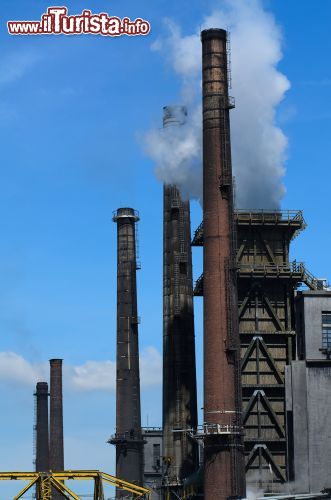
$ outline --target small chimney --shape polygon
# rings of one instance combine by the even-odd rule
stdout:
[[[36,472],[45,472],[49,470],[49,445],[48,422],[48,399],[49,395],[47,382],[38,382],[36,385],[36,390],[35,394],[36,400],[36,467]]]
[[[64,455],[63,432],[63,408],[62,385],[62,359],[51,359],[50,362],[50,458],[49,462],[50,470],[56,471],[60,471],[64,470]]]

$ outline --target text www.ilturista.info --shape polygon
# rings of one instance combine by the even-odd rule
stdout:
[[[130,36],[145,35],[149,35],[151,28],[149,22],[140,18],[132,20],[126,17],[121,19],[115,16],[111,16],[106,13],[93,14],[90,10],[83,10],[80,15],[68,15],[68,9],[65,7],[48,7],[47,13],[43,14],[40,21],[7,21],[9,35],[58,35],[63,34],[68,35],[89,34],[107,36],[117,36],[126,35]]]

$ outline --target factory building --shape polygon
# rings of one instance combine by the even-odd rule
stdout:
[[[163,447],[163,432],[161,427],[147,427],[142,429],[142,436],[145,442],[144,451],[144,484],[147,488],[152,489],[151,500],[161,500],[162,498],[163,461],[162,453]]]
[[[192,291],[192,265],[190,245],[190,208],[175,185],[164,185],[163,335],[163,429],[140,429],[140,414],[138,350],[137,332],[132,326],[136,317],[134,233],[134,213],[117,213],[116,222],[129,217],[131,256],[131,265],[119,272],[118,307],[132,307],[118,314],[118,325],[117,432],[112,442],[117,446],[117,475],[139,483],[140,477],[133,478],[133,465],[137,472],[142,464],[142,444],[145,443],[144,481],[152,487],[154,500],[175,498],[236,499],[245,498],[245,472],[248,481],[271,495],[280,492],[284,484],[304,473],[306,482],[300,484],[300,492],[317,492],[327,487],[327,472],[330,468],[328,411],[329,403],[331,340],[331,309],[325,283],[309,273],[303,263],[290,260],[290,243],[306,226],[301,211],[261,210],[233,210],[233,195],[229,111],[235,104],[228,94],[228,39],[225,30],[211,29],[202,32],[203,102],[203,222],[194,234],[192,246],[203,246],[203,273]],[[192,295],[204,297],[204,421],[197,427],[194,332]],[[164,126],[181,126],[179,107],[165,107]],[[203,444],[203,467],[199,469],[197,442]],[[317,473],[315,465],[309,465],[310,458],[320,454]],[[327,432],[316,438],[321,421]],[[303,283],[311,292],[296,293]],[[316,328],[321,329],[321,341],[317,341]],[[120,278],[127,277],[131,276],[125,287]],[[139,422],[132,423],[134,415],[139,415]],[[129,344],[132,358],[125,354]],[[128,251],[123,246],[119,259]],[[130,291],[129,301],[123,293]],[[126,370],[120,375],[119,366]],[[301,438],[307,435],[307,443]]]
[[[293,483],[294,491],[316,493],[326,489],[331,490],[331,426],[330,411],[331,365],[330,355],[331,349],[331,291],[312,291],[298,292],[295,303],[297,324],[297,360],[293,361],[286,369],[286,394],[288,441],[289,469],[290,479]]]
[[[226,33],[222,30],[207,30],[202,33],[203,51],[203,82],[204,103],[203,120],[204,154],[204,221],[195,233],[192,246],[204,246],[204,275],[197,280],[194,295],[204,295],[204,375],[205,395],[203,428],[192,436],[204,442],[205,497],[213,497],[220,491],[239,497],[244,495],[243,476],[241,469],[241,424],[244,423],[246,470],[248,481],[257,482],[259,487],[271,491],[279,491],[279,485],[288,480],[285,392],[285,366],[293,360],[295,355],[295,332],[294,299],[296,287],[304,281],[312,290],[323,287],[305,268],[302,263],[289,262],[290,242],[306,226],[301,211],[233,211],[231,161],[229,127],[229,109],[234,106],[227,89],[227,46]],[[165,255],[171,258],[171,232],[169,228],[169,208],[179,208],[180,200],[177,189],[168,187],[165,191],[164,216],[164,241]],[[164,388],[171,382],[171,363],[187,364],[180,348],[174,345],[170,353],[165,343],[164,374]],[[175,282],[176,272],[175,265],[170,268],[165,257],[164,264],[164,304],[169,303],[169,284]],[[164,392],[163,401],[164,415],[168,413],[169,403],[177,393],[179,404],[184,395],[172,390],[172,396]],[[168,435],[173,440],[179,427],[174,423],[165,430],[163,450],[167,448]],[[164,477],[168,478],[167,463],[168,454],[164,454]],[[178,240],[178,221],[174,233]],[[240,337],[240,357],[239,352],[238,320]],[[167,319],[167,306],[163,314]],[[172,299],[173,308],[175,304],[175,295]],[[181,334],[184,339],[186,328]]]
[[[331,292],[327,287],[326,280],[316,280],[316,284],[325,289],[317,291],[299,291],[295,300],[296,318],[297,346],[297,359],[300,360],[314,361],[330,359],[331,349]]]
[[[288,481],[285,391],[285,367],[295,358],[295,320],[294,311],[295,291],[298,285],[304,282],[312,290],[323,288],[323,284],[312,276],[302,263],[289,261],[290,242],[306,227],[301,211],[248,211],[236,210],[234,217],[234,222],[236,229],[236,251],[238,290],[238,312],[241,348],[241,371],[243,407],[243,420],[245,432],[246,473],[248,482],[256,483],[258,487],[271,491],[278,491],[280,483]],[[192,244],[196,246],[204,245],[204,229],[202,223],[195,233]],[[195,295],[204,295],[204,280],[202,275],[195,285]]]

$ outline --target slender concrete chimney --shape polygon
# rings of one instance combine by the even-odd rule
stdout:
[[[48,386],[47,382],[38,382],[36,385],[36,390],[35,394],[36,400],[36,462],[35,464],[37,472],[45,472],[49,470],[49,443],[48,420]]]
[[[189,201],[183,201],[180,193],[175,185],[164,185],[163,226],[164,230],[163,285],[163,454],[164,486],[166,494],[173,490],[174,495],[180,494],[183,479],[191,475],[198,468],[197,445],[188,435],[187,429],[196,429],[197,425],[196,367],[195,358],[194,319],[193,307],[192,262],[190,224],[190,208]],[[165,106],[164,111],[163,123],[164,129],[171,126],[178,127],[184,123],[187,112],[183,106]]]
[[[62,386],[62,359],[51,359],[50,362],[50,458],[49,462],[50,470],[56,471],[60,471],[64,470],[64,455],[63,432],[63,409]]]
[[[143,485],[143,443],[141,425],[140,390],[139,362],[137,297],[136,274],[137,265],[136,256],[136,224],[139,219],[138,213],[131,208],[121,208],[114,214],[113,221],[117,223],[117,369],[116,392],[116,434],[110,442],[116,446],[116,475],[120,478],[139,485]],[[127,493],[117,487],[116,498],[126,498]]]
[[[204,418],[205,425],[204,452],[204,500],[245,498],[244,454],[242,434],[240,363],[235,257],[233,235],[233,196],[230,140],[229,109],[233,106],[228,95],[227,32],[221,29],[202,30],[203,98],[203,212],[204,234]]]

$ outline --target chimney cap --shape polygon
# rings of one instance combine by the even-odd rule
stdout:
[[[36,392],[33,394],[36,396],[38,396],[42,394],[47,394],[48,396],[48,383],[46,382],[37,382],[36,385]]]
[[[36,387],[37,391],[41,389],[48,389],[48,383],[43,381],[41,381],[36,383]]]
[[[132,208],[126,207],[122,207],[124,208],[119,208],[115,211],[113,213],[113,221],[116,222],[120,221],[122,219],[131,219],[135,222],[139,221],[139,212],[136,210]]]
[[[209,40],[215,38],[226,40],[227,38],[227,31],[223,29],[215,28],[210,28],[212,29],[207,29],[202,31],[201,34],[201,39],[202,41]]]
[[[175,125],[176,126],[182,125],[185,123],[187,115],[187,110],[186,106],[180,105],[168,105],[163,107],[163,124],[164,128]]]
[[[57,363],[62,364],[63,359],[57,358],[53,358],[48,361],[52,364],[53,363]]]

